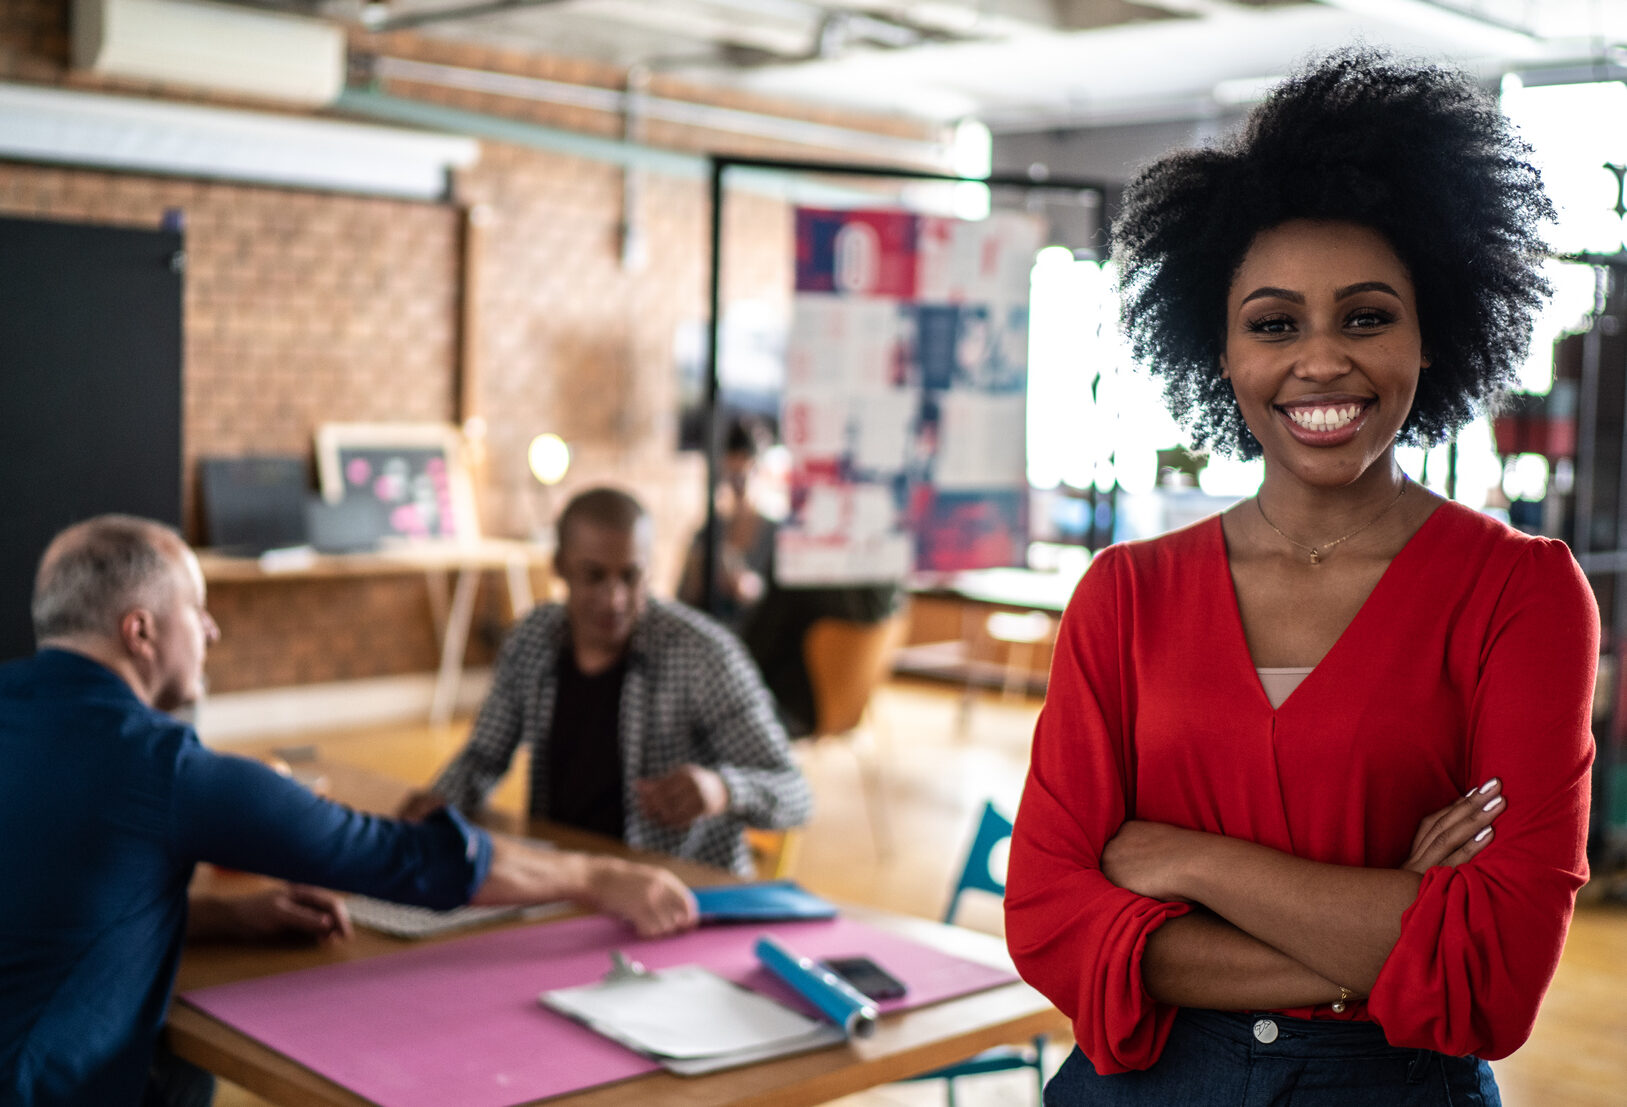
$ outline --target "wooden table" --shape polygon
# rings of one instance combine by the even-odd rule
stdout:
[[[422,573],[426,579],[431,613],[441,651],[429,718],[432,725],[448,723],[454,710],[480,576],[486,570],[503,570],[512,617],[517,620],[529,611],[535,602],[530,576],[532,568],[550,566],[552,552],[536,544],[516,540],[484,539],[458,542],[427,541],[404,543],[367,553],[319,554],[304,550],[282,551],[261,558],[228,556],[206,549],[197,552],[206,583],[255,583],[281,581],[349,579],[357,577]],[[447,578],[456,576],[448,601]]]
[[[547,1100],[551,1107],[713,1107],[726,1104],[777,1107],[816,1104],[935,1068],[1000,1043],[1022,1041],[1044,1032],[1066,1039],[1071,1032],[1066,1020],[1039,994],[1019,981],[975,994],[882,1018],[873,1037],[836,1047],[707,1076],[686,1078],[662,1072]],[[368,1101],[313,1073],[227,1025],[178,1000],[172,1006],[167,1025],[168,1043],[177,1054],[277,1104],[364,1107]],[[293,970],[387,954],[417,945],[359,929],[352,942],[318,947],[254,947],[222,944],[190,945],[183,955],[176,992]],[[967,958],[1010,967],[1002,942],[992,936],[884,912],[847,907],[848,916]],[[587,848],[662,864],[695,887],[733,881],[726,872],[668,857],[636,853],[617,842],[535,821],[527,829],[566,848]],[[388,811],[406,788],[367,772],[335,764],[321,765],[333,793],[364,809]],[[261,878],[205,876],[221,891]],[[499,820],[497,829],[512,828],[519,820]]]
[[[911,634],[893,661],[895,672],[948,680],[964,685],[959,725],[964,731],[976,688],[991,685],[1003,687],[1007,699],[1019,691],[1043,691],[1048,676],[1055,632],[1078,578],[1065,574],[1009,568],[970,571],[921,579],[911,583]],[[1017,617],[1022,630],[1015,635],[997,622]],[[1037,621],[1038,628],[1027,626],[1027,620]]]

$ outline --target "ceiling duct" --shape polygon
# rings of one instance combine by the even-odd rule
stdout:
[[[326,105],[343,90],[346,65],[344,32],[339,26],[317,19],[191,0],[74,0],[72,15],[72,58],[75,68],[113,77],[163,82],[305,106]]]

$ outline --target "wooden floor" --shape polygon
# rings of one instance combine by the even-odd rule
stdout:
[[[976,817],[986,798],[1012,812],[1019,797],[1038,700],[1002,701],[992,693],[974,705],[961,729],[959,694],[938,684],[898,681],[883,690],[875,706],[874,746],[885,772],[885,806],[890,849],[883,854],[877,845],[864,805],[857,760],[846,744],[816,745],[799,753],[818,800],[815,819],[800,837],[792,875],[812,889],[833,899],[869,904],[926,917],[939,917]],[[1620,1107],[1627,1104],[1627,908],[1597,904],[1579,908],[1558,974],[1529,1043],[1512,1057],[1494,1064],[1506,1107]],[[399,726],[235,744],[230,749],[251,754],[289,745],[314,744],[324,756],[421,784],[461,745],[468,725],[464,720],[446,727]],[[1032,1080],[1019,1073],[958,1081],[957,1094],[963,1107],[1037,1103]],[[941,1083],[894,1085],[838,1101],[841,1107],[934,1107],[944,1102]],[[959,922],[997,933],[1001,922],[997,903],[967,898]],[[263,1101],[237,1088],[222,1084],[217,1107],[263,1107]],[[519,807],[523,774],[512,771],[494,799],[499,805]],[[1066,1051],[1056,1047],[1050,1064],[1059,1065]]]

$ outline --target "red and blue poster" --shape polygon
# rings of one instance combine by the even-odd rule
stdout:
[[[917,240],[921,218],[910,213],[867,211],[836,211],[801,208],[796,213],[796,291],[801,292],[843,293],[852,295],[909,299],[915,298],[917,274]]]
[[[777,570],[783,583],[808,585],[896,581],[916,570],[946,571],[1023,564],[1027,544],[1026,411],[1028,276],[1041,236],[1041,224],[1028,216],[1004,213],[976,222],[891,211],[797,210],[796,300],[789,340],[781,427],[793,460],[790,516],[778,535]]]

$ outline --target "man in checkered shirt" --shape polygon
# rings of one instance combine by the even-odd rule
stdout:
[[[736,639],[703,613],[647,595],[652,522],[638,500],[614,488],[597,488],[575,495],[559,517],[555,569],[568,588],[565,603],[539,606],[515,627],[499,654],[493,686],[467,744],[429,787],[409,799],[401,814],[415,818],[444,803],[468,812],[480,806],[523,742],[530,750],[530,814],[618,838],[637,848],[663,852],[749,875],[753,866],[741,832],[745,827],[788,828],[807,821],[812,803],[809,786],[790,757],[788,741],[758,672]]]

